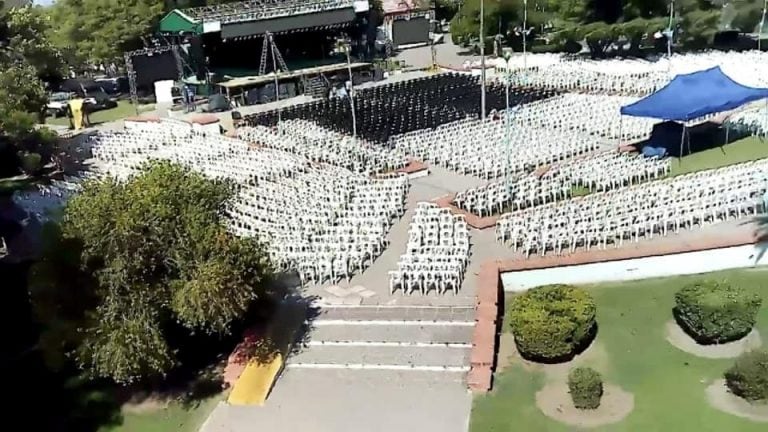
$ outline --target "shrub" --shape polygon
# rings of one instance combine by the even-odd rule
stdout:
[[[40,154],[36,153],[26,153],[21,155],[20,156],[21,168],[24,173],[30,175],[34,175],[38,173],[42,168],[42,159]]]
[[[742,289],[735,287],[723,282],[703,281],[684,286],[675,296],[675,316],[681,327],[699,343],[721,343],[740,339],[749,333],[755,324],[758,311],[761,305],[762,299],[758,295],[749,293]]]
[[[592,332],[595,328],[595,320],[596,306],[590,294],[581,289],[565,285],[552,285],[533,289],[513,299],[510,309],[510,322],[518,349],[524,357],[548,361],[556,361],[568,358],[592,336]]]
[[[579,409],[595,409],[599,407],[601,398],[603,394],[603,384],[601,375],[593,369],[584,367],[578,367],[571,370],[568,377],[568,383],[569,391],[575,407]]]
[[[768,400],[768,351],[762,350],[757,350],[742,354],[730,369],[725,372],[726,383],[731,392],[749,401],[755,401]]]

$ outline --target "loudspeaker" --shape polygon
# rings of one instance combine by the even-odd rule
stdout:
[[[206,72],[205,55],[203,42],[200,36],[195,35],[189,38],[190,47],[189,48],[189,55],[194,68],[197,80],[201,81],[205,81],[207,77]]]

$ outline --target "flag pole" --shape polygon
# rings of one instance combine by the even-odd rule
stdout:
[[[481,119],[485,121],[486,115],[486,81],[485,58],[485,49],[484,26],[484,0],[480,0],[480,44],[481,66]]]

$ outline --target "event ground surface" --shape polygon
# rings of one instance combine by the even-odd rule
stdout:
[[[665,326],[670,318],[676,290],[686,283],[705,278],[723,279],[761,295],[765,304],[768,300],[765,284],[768,268],[755,268],[696,276],[663,278],[623,283],[610,283],[585,286],[596,299],[599,330],[596,339],[585,353],[569,364],[547,366],[534,364],[521,360],[515,351],[508,324],[504,322],[499,358],[504,370],[496,375],[495,388],[491,393],[475,400],[470,431],[477,432],[522,430],[527,431],[568,431],[572,428],[546,417],[535,405],[535,394],[548,383],[562,381],[571,366],[581,364],[595,368],[610,382],[634,394],[634,410],[621,422],[595,429],[601,431],[733,431],[764,431],[765,425],[724,413],[710,406],[707,400],[706,389],[712,382],[721,378],[724,371],[732,364],[732,360],[700,358],[676,349],[665,338]],[[756,328],[764,335],[768,333],[768,308],[762,307]]]
[[[650,255],[752,242],[754,228],[746,218],[635,242],[625,241],[621,247],[584,251],[558,256],[554,252],[528,258],[495,240],[494,229],[470,230],[470,258],[459,294],[404,296],[400,291],[390,294],[388,272],[397,268],[397,261],[405,251],[409,227],[416,204],[484,185],[486,181],[430,165],[430,175],[412,179],[405,214],[389,229],[387,249],[365,271],[348,281],[328,282],[303,287],[301,293],[321,309],[309,323],[308,338],[289,360],[265,407],[236,407],[218,403],[203,432],[228,432],[258,430],[283,431],[365,431],[416,430],[420,432],[466,431],[473,399],[466,391],[465,375],[473,339],[475,295],[482,284],[499,280],[497,260],[504,261],[503,271]],[[669,424],[681,430],[753,430],[722,414],[707,411],[703,389],[722,372],[724,363],[690,360],[665,344],[663,330],[675,282],[649,281],[632,284],[591,288],[598,299],[601,328],[593,349],[595,365],[614,383],[635,394],[635,409],[624,422],[604,430],[658,430],[658,417],[673,416]],[[496,390],[476,402],[472,430],[568,430],[540,415],[532,400],[546,381],[546,373],[516,360],[496,378]],[[694,171],[768,156],[766,143],[754,139],[688,156],[679,167],[674,160],[672,174]],[[751,283],[763,273],[747,271],[728,273],[737,282]],[[242,108],[242,113],[274,109],[276,104]],[[669,409],[675,399],[687,399],[679,414]],[[231,127],[231,113],[217,114],[225,128]],[[765,312],[759,323],[763,335],[768,334]],[[99,125],[104,129],[121,129],[122,123]],[[686,429],[686,418],[703,427]],[[301,104],[303,96],[279,104]],[[389,81],[413,77],[405,73]],[[486,275],[489,264],[497,273]],[[508,335],[501,349],[509,349]],[[682,385],[673,388],[678,377]]]

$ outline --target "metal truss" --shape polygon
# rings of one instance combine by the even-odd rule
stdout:
[[[124,56],[129,83],[131,102],[135,107],[137,116],[139,114],[138,107],[138,99],[136,79],[136,72],[133,63],[133,58],[137,56],[146,55],[151,55],[164,53],[170,51],[173,53],[175,59],[177,71],[177,80],[183,80],[183,69],[181,56],[179,54],[177,45],[168,45],[162,46],[148,47],[134,51],[126,52]]]
[[[197,20],[205,22],[218,21],[223,24],[230,23],[253,21],[263,19],[269,19],[278,17],[321,12],[349,7],[353,7],[354,0],[249,0],[247,1],[207,6],[181,10],[186,14]]]

